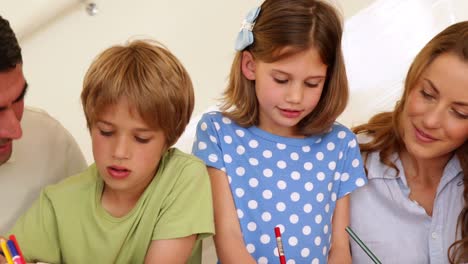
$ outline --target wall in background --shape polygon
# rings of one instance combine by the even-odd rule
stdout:
[[[11,20],[14,30],[19,32],[20,40],[23,50],[25,75],[31,87],[26,99],[27,104],[45,109],[62,123],[77,139],[88,161],[92,161],[91,145],[79,99],[83,77],[92,60],[99,52],[113,44],[123,43],[130,38],[141,37],[154,38],[166,45],[184,64],[192,77],[196,94],[195,117],[215,104],[225,85],[234,52],[233,43],[242,20],[248,10],[262,1],[258,0],[219,1],[215,0],[185,1],[177,0],[95,0],[100,12],[94,17],[85,13],[84,1],[50,0],[17,0],[2,4],[2,15]],[[372,113],[390,108],[399,96],[403,77],[413,56],[426,41],[446,25],[468,18],[468,0],[335,0],[336,4],[344,14],[346,21],[343,47],[352,91],[350,103],[346,111],[339,120],[347,125],[353,125],[366,120]],[[180,144],[187,151],[193,131],[194,121]]]

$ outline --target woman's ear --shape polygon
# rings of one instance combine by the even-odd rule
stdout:
[[[255,70],[256,64],[254,59],[252,55],[249,51],[243,51],[242,53],[241,66],[242,72],[245,77],[249,80],[255,80]]]

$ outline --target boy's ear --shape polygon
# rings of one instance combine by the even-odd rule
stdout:
[[[255,80],[255,72],[256,64],[254,59],[252,55],[249,51],[243,51],[242,54],[241,67],[243,75],[249,80]]]

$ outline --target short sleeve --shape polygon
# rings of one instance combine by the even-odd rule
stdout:
[[[206,167],[202,162],[192,162],[180,170],[180,175],[172,175],[172,177],[179,177],[173,189],[162,205],[160,218],[155,227],[153,233],[153,240],[177,238],[198,234],[198,239],[202,239],[206,237],[214,234],[214,222],[211,189],[209,178]]]
[[[338,198],[343,197],[350,193],[356,189],[363,186],[367,183],[367,179],[364,168],[358,143],[355,134],[348,130],[344,139],[344,149],[342,157],[342,166],[340,174],[340,186],[338,194]]]
[[[23,215],[19,219],[9,233],[15,235],[19,245],[27,262],[35,262],[60,263],[61,259],[60,246],[58,242],[57,224],[53,207],[50,200],[44,190],[37,201],[35,201],[30,209]]]
[[[197,126],[196,137],[192,150],[193,154],[203,160],[207,165],[221,170],[224,169],[223,155],[221,146],[220,145],[220,138],[218,132],[217,125],[219,128],[219,123],[215,122],[211,117],[212,115],[209,113],[203,115]]]

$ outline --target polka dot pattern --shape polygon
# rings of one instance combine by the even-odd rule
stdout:
[[[198,125],[194,153],[208,165],[225,171],[228,178],[235,203],[247,250],[258,263],[278,263],[278,256],[274,230],[275,225],[280,227],[289,264],[298,263],[326,263],[331,235],[331,220],[337,200],[366,183],[361,157],[355,136],[350,130],[338,124],[334,125],[328,134],[313,136],[303,139],[280,137],[263,131],[256,127],[244,128],[237,125],[228,118],[224,117],[217,111],[204,115]]]

